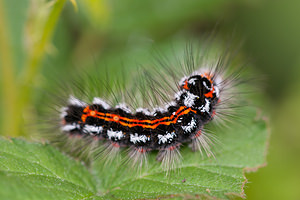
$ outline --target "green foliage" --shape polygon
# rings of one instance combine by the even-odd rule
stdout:
[[[84,166],[77,161],[72,160],[49,145],[36,144],[28,143],[22,140],[14,139],[11,141],[1,139],[0,143],[1,149],[1,165],[1,174],[0,172],[1,179],[0,183],[1,187],[0,194],[1,199],[81,199],[89,197],[95,194],[96,190],[93,178]]]
[[[265,152],[268,135],[265,120],[255,120],[255,110],[244,109],[244,114],[250,117],[244,120],[242,125],[236,124],[229,128],[222,128],[222,131],[218,130],[218,138],[222,144],[216,144],[216,159],[203,157],[198,153],[193,152],[187,147],[182,147],[183,162],[173,171],[167,175],[155,159],[155,153],[150,154],[148,166],[137,172],[128,166],[120,163],[117,158],[112,164],[105,165],[100,161],[94,162],[89,172],[80,162],[72,160],[49,145],[30,143],[16,139],[9,141],[4,139],[0,139],[0,197],[7,199],[118,199],[152,199],[162,197],[172,197],[207,198],[216,197],[222,199],[228,199],[231,195],[244,196],[243,190],[246,179],[243,173],[248,170],[254,170],[265,163]]]

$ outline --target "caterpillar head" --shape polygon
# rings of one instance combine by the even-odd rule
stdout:
[[[178,100],[180,104],[186,106],[186,107],[190,107],[202,113],[206,113],[211,114],[212,110],[212,107],[218,102],[219,96],[219,90],[213,80],[209,75],[205,74],[200,74],[202,75],[194,75],[186,78],[182,81],[180,85],[181,89],[180,94],[178,94],[176,99]]]

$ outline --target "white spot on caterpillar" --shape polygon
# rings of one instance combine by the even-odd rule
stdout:
[[[187,76],[183,76],[185,77],[181,78],[180,82],[179,80],[179,85],[184,85],[185,81],[189,78]]]
[[[201,113],[202,112],[206,112],[209,113],[210,109],[210,101],[206,99],[205,100],[206,102],[204,106],[203,104],[200,108]]]
[[[80,125],[78,124],[72,123],[74,124],[69,124],[65,125],[62,127],[61,128],[62,131],[67,132],[77,129],[81,128],[80,127]]]
[[[151,111],[151,115],[156,116],[157,115],[156,112],[160,112],[163,113],[167,112],[167,110],[161,107],[157,107],[155,108],[154,109],[152,113]]]
[[[151,113],[148,109],[142,108],[138,108],[137,107],[136,112],[141,112],[146,115],[151,115]]]
[[[197,126],[196,121],[193,117],[192,119],[186,126],[182,126],[182,129],[185,131],[183,132],[191,133],[196,126]]]
[[[132,112],[128,106],[124,103],[119,103],[121,104],[116,105],[116,108],[122,109],[124,112],[128,113],[132,113]]]
[[[68,101],[70,105],[78,106],[83,107],[84,107],[88,105],[84,102],[78,99],[73,96],[70,96]]]
[[[181,123],[183,118],[181,117],[176,121],[180,123]]]
[[[150,141],[150,137],[148,137],[145,135],[138,135],[136,132],[135,135],[131,134],[130,135],[130,142],[134,143],[135,145],[137,142],[141,142],[146,143],[146,141]]]
[[[174,101],[172,101],[168,103],[165,105],[165,110],[168,111],[168,108],[171,106],[177,106],[177,103]]]
[[[159,144],[163,143],[163,144],[167,142],[169,143],[174,139],[172,138],[176,137],[176,133],[173,131],[172,133],[166,132],[168,134],[164,135],[158,134],[158,136],[157,136],[159,140],[158,143]]]
[[[180,100],[181,95],[187,91],[185,90],[181,90],[179,91],[175,94],[175,98],[176,100]]]
[[[67,112],[68,108],[66,107],[62,107],[60,110],[60,118],[62,119],[66,117],[67,116]]]
[[[118,139],[119,140],[125,136],[123,135],[122,131],[114,131],[111,129],[109,130],[107,130],[107,134],[109,139],[111,139],[113,137]]]
[[[215,91],[213,92],[215,93],[217,98],[219,98],[219,88],[216,86],[214,86]]]
[[[88,133],[98,133],[98,134],[102,132],[103,131],[103,127],[102,126],[98,126],[88,125],[86,124],[83,129],[83,132]]]
[[[203,83],[204,87],[208,90],[210,90],[212,89],[208,87],[205,81],[203,81]]]
[[[97,104],[101,105],[104,109],[109,109],[112,107],[103,100],[101,98],[95,97],[93,100],[93,104]]]
[[[190,84],[195,85],[195,81],[198,79],[195,78],[193,78],[189,80],[188,83]]]
[[[186,107],[192,107],[194,105],[196,98],[198,98],[200,97],[189,92],[186,93],[187,95],[184,100],[184,102],[183,102]]]

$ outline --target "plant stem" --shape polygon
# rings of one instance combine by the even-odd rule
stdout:
[[[16,104],[17,100],[17,89],[14,71],[15,68],[12,56],[13,52],[11,46],[11,41],[8,24],[7,24],[3,0],[0,0],[0,59],[1,71],[0,75],[2,83],[2,92],[3,106],[1,111],[2,115],[2,130],[1,134],[4,135],[16,136],[17,128],[15,125],[14,119],[17,114]]]
[[[50,13],[44,26],[43,31],[41,38],[36,44],[33,49],[26,63],[26,70],[24,76],[23,84],[25,85],[31,83],[38,72],[41,65],[41,62],[45,53],[46,48],[49,43],[54,31],[56,25],[63,7],[66,0],[57,0],[53,6],[53,7]]]
[[[18,103],[17,108],[19,116],[15,124],[16,126],[21,127],[22,119],[21,115],[25,110],[30,100],[32,89],[33,82],[36,77],[38,73],[42,63],[41,63],[44,57],[46,48],[50,41],[54,32],[57,22],[61,13],[66,0],[56,0],[51,10],[43,28],[43,31],[40,39],[34,46],[32,51],[28,55],[27,61],[25,62],[25,66],[22,78],[21,79],[19,88],[20,94],[18,97]],[[13,133],[16,135],[19,133]]]

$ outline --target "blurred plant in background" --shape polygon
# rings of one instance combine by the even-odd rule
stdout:
[[[250,199],[300,199],[300,193],[298,189],[300,184],[299,177],[300,128],[299,123],[300,103],[300,58],[300,32],[299,15],[300,1],[290,0],[283,2],[279,1],[257,0],[253,1],[245,0],[241,1],[233,0],[228,1],[220,0],[168,0],[164,1],[154,0],[141,1],[135,0],[120,1],[112,0],[58,0],[54,1],[42,0],[0,0],[0,47],[1,85],[0,89],[1,113],[0,119],[1,135],[14,137],[19,136],[31,137],[36,130],[32,127],[28,130],[26,125],[36,123],[42,108],[47,105],[48,100],[45,96],[44,87],[52,90],[56,80],[63,80],[68,74],[76,69],[93,70],[102,66],[108,66],[112,72],[117,71],[125,66],[121,64],[126,62],[126,70],[133,71],[138,68],[138,63],[142,63],[153,47],[161,49],[170,45],[171,41],[183,41],[192,38],[202,38],[215,30],[218,25],[216,39],[224,39],[226,35],[234,33],[234,42],[245,41],[241,50],[244,57],[249,58],[254,62],[257,69],[266,79],[264,90],[265,101],[262,106],[271,113],[271,122],[272,136],[270,144],[269,163],[266,168],[260,169],[258,173],[250,175],[250,180],[254,184],[249,184],[246,193]]]

